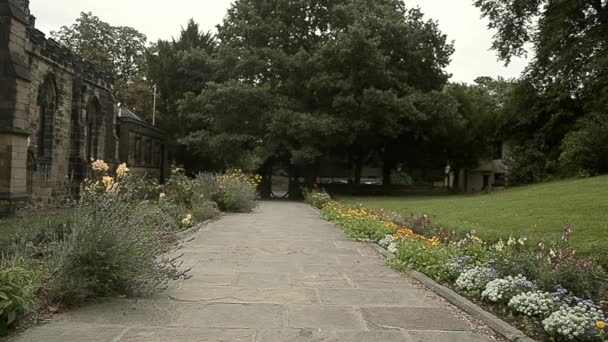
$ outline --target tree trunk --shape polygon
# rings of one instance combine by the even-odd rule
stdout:
[[[385,186],[390,186],[392,183],[391,172],[392,174],[392,167],[391,167],[388,165],[384,165],[383,167],[382,184]]]
[[[454,175],[454,178],[453,183],[451,188],[452,192],[460,192],[460,177],[461,169],[459,168],[454,168],[454,170],[452,171]],[[449,177],[450,175],[448,174],[447,176]]]
[[[390,152],[388,148],[384,148],[383,158],[382,179],[384,187],[385,186],[390,186],[392,183],[391,175],[393,167],[394,167],[392,159],[390,155]]]
[[[289,177],[289,199],[294,200],[300,200],[304,197],[303,196],[302,190],[299,183],[299,175],[298,171],[296,167],[292,165],[290,165],[289,170],[290,168]]]
[[[356,185],[360,185],[361,183],[362,174],[363,164],[362,159],[359,157],[355,159],[354,164],[354,184]]]
[[[261,169],[262,181],[260,185],[260,195],[262,199],[272,199],[272,176],[273,168],[270,163],[266,163]]]

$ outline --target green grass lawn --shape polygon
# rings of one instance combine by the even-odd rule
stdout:
[[[563,228],[570,223],[574,228],[573,245],[577,247],[580,253],[598,256],[604,260],[608,259],[608,176],[601,177],[554,182],[512,189],[491,194],[424,197],[343,197],[337,200],[352,204],[360,204],[371,209],[383,209],[400,212],[429,215],[437,223],[463,233],[476,229],[482,238],[491,239],[526,236],[535,242],[542,240],[558,239]]]

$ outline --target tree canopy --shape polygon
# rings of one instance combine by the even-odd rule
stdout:
[[[601,0],[560,1],[538,0],[476,0],[476,4],[490,21],[490,27],[497,30],[493,47],[507,64],[513,56],[520,56],[527,53],[527,49],[531,48],[533,57],[512,99],[507,112],[506,130],[519,147],[520,162],[517,166],[526,166],[527,171],[523,172],[522,182],[536,181],[548,175],[558,175],[566,173],[597,173],[608,172],[605,163],[574,164],[570,162],[559,164],[560,155],[564,155],[563,161],[573,161],[568,157],[576,153],[573,148],[580,153],[602,154],[598,146],[590,142],[583,144],[581,136],[600,136],[607,133],[605,125],[589,125],[592,121],[608,122],[608,107],[604,99],[608,92],[608,2]]]
[[[457,113],[438,106],[429,111],[423,104],[444,96],[441,91],[450,76],[444,70],[454,49],[433,21],[426,20],[418,9],[406,9],[401,1],[385,0],[371,2],[360,0],[329,1],[313,0],[296,2],[282,1],[238,0],[232,5],[223,23],[218,26],[218,47],[213,57],[216,73],[202,90],[196,88],[181,101],[180,112],[189,123],[190,133],[182,140],[194,154],[209,155],[209,146],[218,140],[228,144],[229,150],[250,156],[235,158],[241,161],[256,161],[259,167],[277,155],[288,156],[289,162],[301,169],[304,175],[313,175],[321,162],[340,155],[359,165],[372,155],[389,155],[389,145],[404,135],[424,136],[431,120],[457,120]],[[391,157],[392,166],[402,158],[393,153]],[[222,158],[226,162],[225,149]]]
[[[73,51],[85,60],[103,68],[112,74],[115,80],[116,94],[123,103],[131,106],[135,106],[141,93],[129,88],[134,84],[140,84],[145,73],[146,63],[145,53],[147,40],[146,36],[132,27],[120,26],[113,26],[90,13],[82,12],[73,25],[63,26],[57,31],[52,31],[51,36],[60,43]]]

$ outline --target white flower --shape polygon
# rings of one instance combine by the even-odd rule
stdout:
[[[512,246],[516,244],[516,240],[512,237],[510,237],[507,243],[508,246]]]
[[[574,306],[563,305],[542,322],[544,330],[550,335],[560,339],[571,340],[576,340],[580,337],[586,336],[590,337],[595,334],[594,323],[602,319],[603,313],[595,307],[588,307],[581,303]]]
[[[496,278],[496,273],[493,269],[484,267],[475,267],[462,273],[458,278],[455,285],[458,289],[468,291],[483,290],[488,283]]]
[[[496,279],[489,282],[482,293],[482,299],[484,299],[493,302],[507,302],[514,296],[526,291],[536,289],[536,285],[532,282],[528,281],[525,277],[519,275],[516,277],[509,276],[503,279]]]
[[[389,252],[394,254],[397,253],[398,244],[396,242],[392,242],[388,247],[387,249]]]
[[[527,238],[525,237],[523,237],[519,239],[518,242],[521,246],[524,246],[527,241]]]
[[[514,296],[509,302],[508,305],[518,313],[531,317],[536,316],[545,317],[553,311],[556,305],[556,299],[555,295],[547,292],[531,291]]]

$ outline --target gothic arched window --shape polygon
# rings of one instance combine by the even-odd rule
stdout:
[[[100,119],[101,112],[100,105],[97,99],[94,99],[89,102],[86,113],[87,114],[86,127],[86,152],[88,160],[95,159],[99,158],[99,140],[101,117]]]
[[[38,100],[39,102],[39,118],[37,136],[37,154],[40,159],[50,159],[51,155],[53,140],[53,123],[54,117],[57,107],[57,94],[54,81],[53,81],[52,76],[48,76],[40,87]]]

